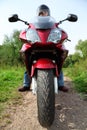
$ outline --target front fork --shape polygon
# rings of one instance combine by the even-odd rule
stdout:
[[[56,77],[54,77],[54,84],[55,94],[58,94],[58,78]]]
[[[36,77],[32,77],[32,84],[31,82],[32,86],[32,93],[35,94],[37,93],[37,84]],[[58,78],[56,77],[54,77],[54,84],[55,94],[58,94]]]

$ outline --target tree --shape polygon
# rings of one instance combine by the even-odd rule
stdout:
[[[84,41],[80,40],[79,39],[78,45],[77,43],[76,49],[80,54],[80,56],[81,54],[84,59],[87,57],[87,40]]]
[[[22,43],[19,39],[19,37],[20,31],[15,30],[11,36],[9,38],[6,34],[5,36],[4,39],[2,46],[0,46],[0,55],[1,63],[8,64],[12,65],[20,63],[21,59],[19,53],[19,51],[22,45]]]
[[[64,64],[64,68],[65,67],[73,66],[75,63],[80,61],[81,57],[80,53],[76,52],[74,54],[70,54],[66,59]]]

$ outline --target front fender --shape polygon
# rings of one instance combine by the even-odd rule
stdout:
[[[36,63],[35,62],[32,66],[31,72],[31,76],[33,76],[35,71],[35,69],[55,69],[56,70],[56,74],[58,77],[58,72],[57,65],[55,63],[54,64],[52,60],[45,58],[44,58],[37,60]]]

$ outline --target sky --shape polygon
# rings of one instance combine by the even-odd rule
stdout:
[[[68,36],[68,38],[72,41],[70,42],[66,42],[65,45],[66,49],[68,49],[70,54],[73,54],[75,51],[75,47],[78,43],[79,40],[87,40],[87,14],[86,16],[87,10],[87,0],[0,0],[0,44],[2,44],[4,39],[5,34],[6,35],[10,37],[14,30],[22,30],[27,28],[27,26],[23,23],[19,22],[13,23],[8,22],[8,17],[9,17],[13,14],[18,14],[18,15],[20,18],[29,22],[29,20],[36,16],[36,11],[39,5],[44,4],[45,4],[49,7],[51,12],[51,16],[54,17],[57,22],[66,18],[68,14],[76,14],[78,17],[78,21],[73,23],[74,22],[69,22],[67,21],[62,23],[59,27],[60,27],[67,32]]]

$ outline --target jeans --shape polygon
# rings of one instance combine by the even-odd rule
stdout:
[[[30,87],[31,80],[28,75],[27,70],[24,74],[24,76],[23,87]],[[61,70],[58,80],[58,85],[59,87],[63,87],[64,85],[64,79],[63,72]]]
[[[64,87],[64,76],[62,71],[61,70],[58,80],[58,86],[60,87]]]

